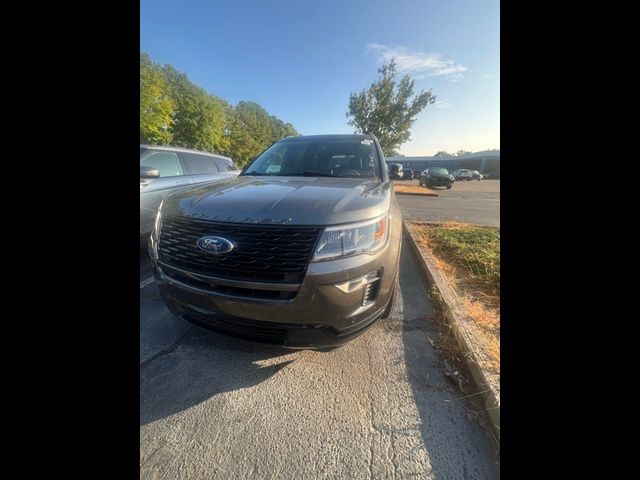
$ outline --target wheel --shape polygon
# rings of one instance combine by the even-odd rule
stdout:
[[[450,185],[449,185],[445,188],[450,189],[453,187]]]
[[[381,317],[383,319],[385,319],[389,317],[392,311],[395,300],[396,287],[394,281],[394,286],[388,303],[386,308]]]

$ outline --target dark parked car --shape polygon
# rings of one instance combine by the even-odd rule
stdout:
[[[421,175],[421,172],[418,170],[413,170],[413,179],[419,179]]]
[[[403,168],[402,164],[396,163],[395,164],[391,164],[388,171],[389,171],[389,175],[390,179],[395,180],[402,180],[403,178]]]
[[[239,176],[172,194],[162,203],[149,244],[153,269],[163,300],[173,313],[200,325],[231,335],[298,348],[321,348],[338,346],[361,334],[378,319],[387,317],[392,309],[401,244],[402,220],[378,141],[372,134],[287,137],[275,143],[247,166]]]
[[[145,239],[152,230],[158,208],[161,202],[167,195],[187,186],[237,176],[240,172],[231,159],[220,155],[174,147],[168,147],[140,145],[140,236]]]
[[[450,174],[446,168],[438,167],[432,167],[425,170],[422,174],[419,181],[419,185],[428,187],[443,186],[451,190],[454,180],[454,176]]]
[[[456,181],[460,181],[464,180],[468,181],[472,180],[472,174],[470,170],[466,169],[459,169],[454,172],[453,175]]]
[[[402,175],[403,180],[412,180],[413,178],[413,170],[409,169],[407,169],[403,171],[403,177]]]

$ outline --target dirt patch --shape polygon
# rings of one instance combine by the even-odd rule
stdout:
[[[425,196],[433,196],[437,197],[439,194],[432,190],[425,187],[421,187],[416,185],[412,185],[394,184],[394,189],[395,193],[400,194],[420,195]]]

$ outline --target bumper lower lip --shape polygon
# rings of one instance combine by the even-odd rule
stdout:
[[[294,349],[317,349],[339,347],[361,335],[382,315],[385,309],[380,309],[373,312],[361,322],[346,331],[338,331],[329,325],[264,322],[201,311],[181,302],[170,294],[163,293],[163,300],[171,312],[189,322],[210,330],[237,338],[262,343],[272,344]]]

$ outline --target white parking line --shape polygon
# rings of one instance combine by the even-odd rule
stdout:
[[[150,277],[150,278],[143,280],[145,281],[140,282],[140,289],[141,289],[155,281],[154,277]]]

